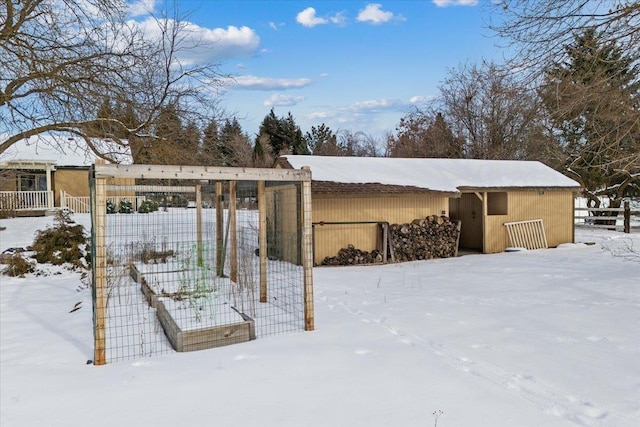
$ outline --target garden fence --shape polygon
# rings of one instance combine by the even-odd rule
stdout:
[[[190,351],[238,343],[270,335],[314,329],[313,311],[310,172],[306,170],[248,169],[175,166],[122,165],[94,165],[91,172],[91,192],[95,365],[176,351]]]

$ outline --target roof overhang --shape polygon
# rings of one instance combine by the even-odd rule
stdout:
[[[38,160],[16,159],[14,160],[0,162],[0,169],[25,170],[45,170],[49,169],[54,170],[56,166],[56,161],[50,160]]]
[[[402,195],[412,194],[431,195],[438,197],[460,197],[460,193],[456,192],[450,192],[433,190],[419,187],[382,184],[378,183],[343,183],[328,181],[315,181],[312,179],[311,189],[313,194],[330,194],[335,195],[339,194],[350,195],[365,195],[369,194]]]
[[[582,190],[582,187],[578,186],[572,187],[561,187],[541,186],[513,187],[515,186],[501,187],[482,187],[462,186],[458,188],[461,193],[489,192],[498,192],[521,191],[572,191],[576,192]]]

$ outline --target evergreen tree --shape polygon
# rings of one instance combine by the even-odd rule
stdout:
[[[583,185],[592,205],[600,206],[599,195],[606,195],[611,199],[613,207],[618,205],[629,186],[638,186],[640,170],[640,85],[638,65],[615,45],[593,30],[588,30],[576,36],[573,44],[566,47],[566,59],[555,65],[547,72],[540,93],[556,134],[560,140],[563,150],[565,171]]]
[[[317,127],[312,126],[311,131],[306,133],[304,137],[304,142],[313,155],[332,156],[339,156],[343,154],[337,142],[337,137],[328,126],[327,127],[324,123]]]
[[[218,153],[218,143],[219,139],[218,128],[218,124],[216,120],[212,118],[208,123],[203,131],[201,151],[201,160],[204,165],[219,166],[221,163]]]
[[[201,163],[201,159],[199,155],[199,150],[201,137],[201,133],[197,125],[194,121],[189,121],[181,133],[178,139],[179,149],[184,153],[183,160],[185,163],[195,165]]]
[[[236,166],[240,160],[237,157],[237,146],[240,141],[244,140],[244,135],[241,126],[235,116],[232,120],[226,118],[225,123],[220,132],[218,150],[221,160],[221,166]]]
[[[309,154],[309,150],[306,144],[301,131],[290,112],[285,118],[278,118],[272,108],[261,124],[258,135],[255,142],[255,156],[263,162],[265,159],[264,143],[268,144],[272,155],[275,158],[284,153],[301,154]]]

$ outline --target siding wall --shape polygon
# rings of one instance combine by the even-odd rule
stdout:
[[[574,211],[574,197],[572,191],[561,191],[545,190],[544,192],[534,191],[509,191],[508,196],[508,215],[490,215],[486,217],[485,227],[486,225],[484,252],[489,253],[501,252],[510,245],[504,223],[509,222],[539,219],[543,220],[547,241],[551,248],[563,243],[572,243],[574,239],[574,223],[573,219]]]
[[[369,251],[376,249],[378,232],[376,224],[319,225],[318,222],[354,222],[385,221],[391,223],[404,223],[430,215],[439,215],[444,210],[448,215],[448,197],[419,194],[396,196],[377,195],[373,196],[333,195],[316,194],[312,196],[314,231],[314,264],[320,264],[325,257],[336,255],[340,249],[350,244],[361,250]]]
[[[60,191],[62,190],[75,197],[89,197],[89,186],[88,169],[62,169],[58,168],[53,175],[53,184],[52,188],[54,192],[55,206],[60,206]]]

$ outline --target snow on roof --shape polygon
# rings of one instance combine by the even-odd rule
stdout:
[[[399,185],[430,189],[434,191],[455,192],[465,188],[549,188],[554,187],[580,189],[580,184],[538,161],[489,160],[457,159],[405,158],[343,157],[288,155],[283,157],[295,170],[307,166],[311,167],[313,181],[327,181],[341,183]]]
[[[75,136],[47,135],[34,136],[20,140],[11,146],[4,152],[0,154],[0,163],[23,161],[47,163],[52,163],[58,166],[90,166],[99,158],[87,146],[83,138]],[[107,140],[93,140],[94,144],[100,149],[110,153],[120,163],[131,164],[132,160],[129,149],[117,145]]]

